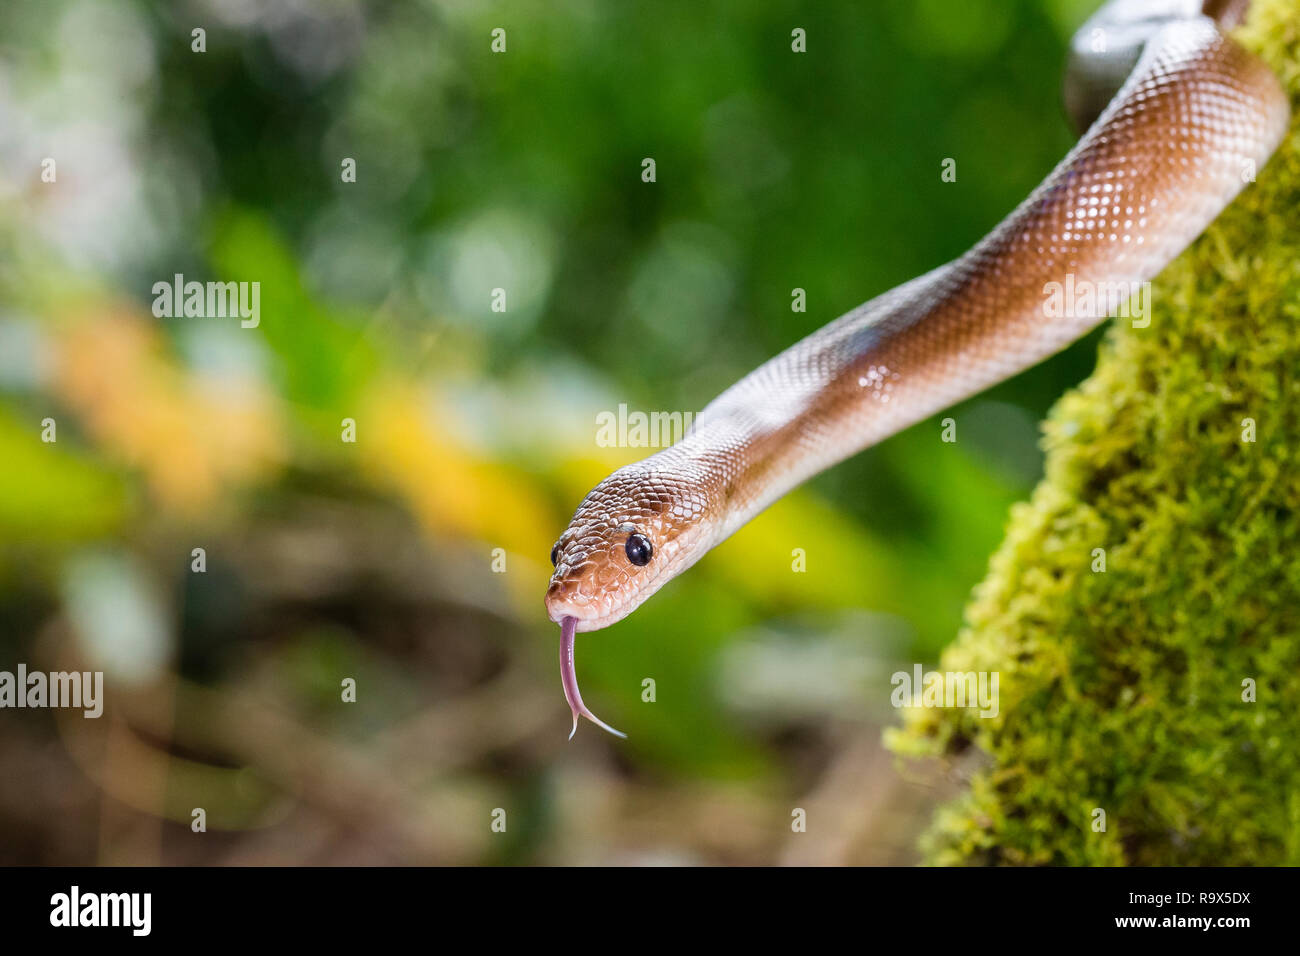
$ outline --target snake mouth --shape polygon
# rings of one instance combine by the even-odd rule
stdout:
[[[584,717],[608,732],[621,738],[626,738],[626,734],[622,733],[596,717],[583,702],[578,686],[574,656],[575,639],[577,631],[578,619],[568,614],[560,620],[561,631],[560,656],[562,687],[573,716],[573,725],[568,739],[572,739],[576,731],[579,717]]]
[[[637,604],[624,605],[611,612],[606,611],[603,604],[583,600],[561,582],[553,582],[548,589],[545,601],[547,616],[554,622],[562,626],[566,618],[572,618],[575,622],[574,628],[577,633],[599,630],[618,622],[631,613]]]

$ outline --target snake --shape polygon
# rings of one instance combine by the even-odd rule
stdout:
[[[1247,12],[1248,0],[1109,0],[1082,25],[1069,41],[1063,103],[1080,139],[1040,185],[996,227],[963,255],[868,301],[803,338],[729,387],[699,413],[679,442],[610,474],[587,494],[551,550],[553,570],[544,599],[548,618],[561,626],[561,683],[573,718],[572,740],[580,717],[625,737],[593,714],[579,693],[574,657],[575,635],[614,625],[779,498],[821,471],[1053,355],[1105,320],[1181,253],[1251,181],[1278,146],[1289,125],[1289,101],[1272,70],[1230,36]],[[1071,296],[1062,309],[1061,288],[1093,291]]]

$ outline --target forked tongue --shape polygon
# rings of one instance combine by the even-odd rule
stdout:
[[[568,739],[572,739],[576,731],[579,716],[584,717],[610,733],[623,738],[627,735],[610,726],[595,716],[584,704],[578,686],[574,658],[574,650],[577,621],[576,617],[566,615],[561,622],[561,635],[560,656],[562,683],[565,696],[573,715],[573,727]]]

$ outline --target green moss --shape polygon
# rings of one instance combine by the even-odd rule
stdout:
[[[1113,324],[1092,377],[1061,400],[1046,423],[1047,475],[1028,502],[1014,508],[1007,535],[967,612],[967,626],[942,658],[942,669],[1000,671],[1001,714],[989,720],[961,710],[911,710],[888,741],[900,754],[949,755],[974,746],[988,757],[965,796],[939,813],[922,847],[931,863],[1192,864],[1300,864],[1300,468],[1300,128],[1294,122],[1288,138],[1254,183],[1155,284],[1150,328]],[[1300,0],[1259,0],[1239,38],[1274,66],[1300,113]],[[1106,832],[1093,830],[1093,808],[1106,811]],[[1095,548],[1105,549],[1106,572],[1092,571]],[[1257,702],[1243,702],[1244,680],[1256,682]],[[1255,442],[1243,441],[1243,419],[1255,420]]]

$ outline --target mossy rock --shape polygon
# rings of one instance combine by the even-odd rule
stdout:
[[[1002,710],[991,720],[963,710],[911,709],[887,741],[900,754],[944,756],[975,746],[989,758],[964,797],[941,810],[923,842],[924,858],[935,864],[1300,864],[1300,468],[1300,129],[1294,119],[1289,135],[1255,182],[1154,284],[1150,327],[1113,323],[1092,376],[1057,404],[1045,426],[1046,475],[1029,502],[1014,508],[1006,537],[967,612],[967,626],[941,659],[941,671],[999,671]],[[1300,0],[1255,0],[1249,21],[1236,36],[1275,67],[1300,115]],[[1097,548],[1104,549],[1105,572],[1095,571]],[[1105,832],[1094,828],[1097,808],[1105,812]]]

